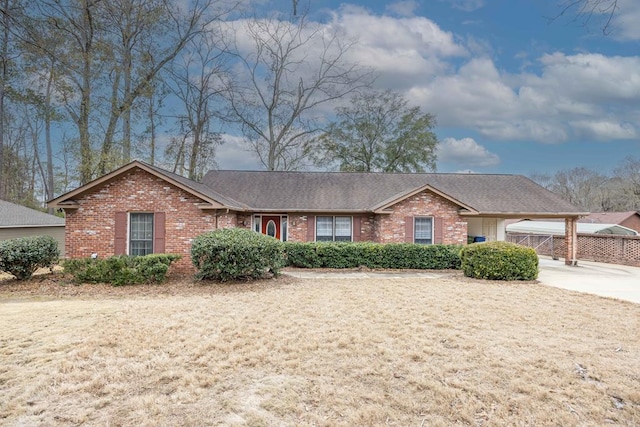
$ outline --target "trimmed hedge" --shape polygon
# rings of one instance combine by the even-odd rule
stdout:
[[[461,250],[462,269],[465,276],[479,279],[498,280],[535,280],[538,275],[538,257],[535,249],[508,242],[497,241],[495,242],[477,243],[466,246]]]
[[[406,243],[396,243],[385,244],[365,242],[317,242],[309,243],[288,242],[284,244],[288,266],[303,268],[356,268],[362,266],[374,269],[378,268],[399,269],[431,269],[436,270],[459,269],[461,264],[459,254],[460,246],[454,245],[425,245]]]
[[[250,230],[235,228],[228,229],[221,229],[198,236],[193,240],[191,248],[191,256],[193,264],[197,270],[196,279],[227,281],[234,280],[260,279],[269,271],[276,276],[285,264],[285,260],[283,243],[276,239]]]
[[[115,256],[102,259],[95,259],[89,258],[64,260],[63,265],[65,272],[73,275],[76,282],[83,283],[109,283],[115,286],[129,285],[145,283],[159,283],[164,281],[171,264],[180,259],[181,255],[165,254],[152,254],[144,256]]]
[[[19,280],[29,279],[38,268],[52,268],[57,261],[60,255],[57,242],[52,236],[34,236],[7,240],[0,242],[0,271],[8,273],[14,276]]]

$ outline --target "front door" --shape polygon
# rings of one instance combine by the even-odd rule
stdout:
[[[262,233],[270,236],[280,240],[281,234],[281,216],[262,216]]]

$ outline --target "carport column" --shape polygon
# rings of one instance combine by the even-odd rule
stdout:
[[[565,264],[573,266],[577,265],[577,217],[566,217],[565,220],[565,241],[566,245]]]

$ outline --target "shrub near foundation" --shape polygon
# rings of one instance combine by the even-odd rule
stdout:
[[[191,256],[193,264],[197,270],[196,278],[200,279],[225,281],[236,280],[259,279],[269,272],[276,276],[285,264],[283,243],[276,239],[250,230],[235,228],[218,230],[198,236],[193,240],[191,248]]]
[[[300,268],[354,268],[362,266],[374,269],[378,268],[397,269],[431,269],[435,270],[460,269],[459,245],[425,245],[405,243],[397,244],[385,244],[366,242],[321,242],[309,243],[287,242],[285,248],[287,259],[287,265]]]
[[[476,243],[465,246],[461,251],[462,269],[465,276],[479,279],[498,280],[535,280],[538,275],[538,256],[534,249],[508,242],[496,242]]]
[[[168,254],[152,254],[144,256],[116,256],[100,259],[85,258],[65,260],[63,264],[65,273],[71,274],[76,282],[83,283],[109,283],[115,286],[129,285],[145,283],[160,283],[164,281],[171,264],[182,257],[178,255]]]
[[[38,268],[52,268],[59,258],[59,250],[56,240],[50,236],[34,236],[7,240],[0,242],[0,271],[8,273],[14,276],[19,280],[29,279]]]

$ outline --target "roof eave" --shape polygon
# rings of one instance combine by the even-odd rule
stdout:
[[[502,212],[478,211],[474,212],[459,210],[460,215],[465,216],[491,217],[510,218],[561,218],[574,217],[576,218],[585,216],[589,214],[588,212]]]
[[[60,224],[32,224],[26,225],[22,224],[16,225],[4,225],[0,226],[0,229],[17,228],[34,228],[55,227],[65,227],[64,223]]]

